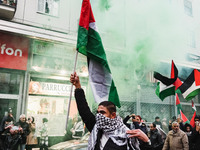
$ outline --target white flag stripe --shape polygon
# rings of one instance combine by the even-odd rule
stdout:
[[[189,94],[195,90],[200,88],[200,86],[196,86],[195,82],[193,82],[192,86],[189,88],[183,93],[182,94],[185,99]]]
[[[168,86],[164,84],[163,84],[161,81],[159,85],[160,87],[160,92],[164,91],[165,90],[174,86],[173,84]]]
[[[91,22],[93,23],[89,23],[89,27],[96,31],[97,33],[98,31],[98,30],[95,22]]]
[[[92,92],[93,90],[93,95],[96,102],[99,103],[103,101],[108,101],[108,98],[112,81],[112,79],[111,75],[102,65],[98,63],[93,60],[90,59],[89,64],[89,78],[91,86]]]

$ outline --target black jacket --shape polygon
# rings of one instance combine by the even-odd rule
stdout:
[[[96,120],[95,115],[91,112],[87,102],[86,101],[85,95],[83,89],[76,89],[75,92],[75,97],[77,105],[78,110],[81,117],[87,128],[90,132],[92,131],[95,124],[96,124]],[[113,141],[109,138],[103,149],[104,150],[127,150],[127,145],[121,146],[116,145]],[[95,150],[100,150],[100,141],[103,133],[100,129],[97,134],[97,142],[95,146]]]
[[[145,124],[143,122],[140,126],[138,123],[139,122],[132,122],[133,126],[135,126],[135,129],[139,129],[142,130],[146,135],[147,133],[147,128]],[[129,114],[128,117],[127,115],[125,119],[124,117],[123,123],[130,129],[131,129],[131,124],[127,123],[127,122],[130,118]]]
[[[123,119],[123,123],[130,129],[131,129],[131,125],[132,123],[135,128],[136,129],[140,129],[140,127],[138,123],[136,122],[132,122],[131,124],[127,123],[130,118],[129,114],[128,116],[125,116],[127,117]]]
[[[153,131],[150,131],[150,137],[151,145],[152,149],[157,150],[162,150],[163,145],[163,141],[161,136],[157,129]]]
[[[26,144],[26,139],[27,137],[30,133],[29,127],[28,123],[24,122],[24,123],[20,121],[16,123],[15,126],[19,126],[23,129],[23,133],[21,133],[21,144]]]

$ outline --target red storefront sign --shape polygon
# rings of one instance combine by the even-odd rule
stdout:
[[[26,70],[27,68],[28,55],[29,43],[29,39],[24,37],[13,35],[12,34],[0,33],[0,68],[5,68],[21,70]]]

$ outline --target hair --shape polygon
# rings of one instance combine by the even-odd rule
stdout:
[[[136,115],[137,118],[138,116],[141,122],[142,120],[142,119],[140,115]]]
[[[12,121],[10,117],[8,117],[4,120],[7,122],[11,122]]]
[[[173,116],[172,119],[175,120],[176,120],[176,116]]]
[[[156,119],[160,119],[157,115],[155,118]]]
[[[109,101],[104,101],[100,103],[99,106],[101,105],[107,108],[110,113],[113,114],[111,113],[116,112],[116,108],[115,104]]]
[[[47,118],[43,118],[43,122],[48,122],[48,119]]]
[[[196,115],[194,119],[195,121],[195,119],[199,119],[200,121],[200,116],[198,115]]]
[[[33,116],[31,116],[32,120],[32,123],[34,123],[34,119],[35,120]]]
[[[25,117],[26,118],[25,114],[21,114],[19,118],[22,119],[20,118]]]
[[[156,124],[154,123],[152,123],[153,127],[156,128]]]
[[[179,123],[175,121],[172,123],[172,127],[174,124],[178,124],[179,127]]]

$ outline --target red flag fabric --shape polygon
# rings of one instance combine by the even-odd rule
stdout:
[[[183,123],[190,123],[186,116],[185,116],[181,110],[180,109],[181,118],[183,121]]]
[[[175,70],[176,66],[173,61],[172,59],[171,72],[171,78],[175,78]],[[182,84],[181,80],[177,77],[176,81],[172,84],[175,86],[175,90],[177,90],[179,86],[183,85]]]
[[[195,123],[194,119],[196,115],[196,110],[193,115],[193,116],[190,121],[190,125],[194,128],[195,127]]]

